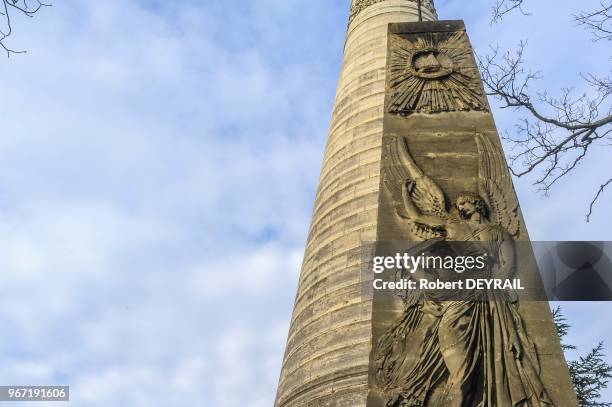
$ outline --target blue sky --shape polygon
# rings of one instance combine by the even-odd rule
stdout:
[[[34,19],[17,19],[11,45],[29,52],[0,61],[0,87],[4,99],[0,143],[0,308],[0,384],[71,384],[73,406],[272,406],[340,64],[349,1],[314,0],[107,1],[74,0],[56,3]],[[527,61],[545,75],[540,87],[554,90],[573,84],[582,92],[578,74],[590,70],[605,72],[610,57],[569,21],[576,4],[570,1],[531,2],[532,17],[513,17],[492,28],[488,23],[491,1],[437,1],[440,18],[464,19],[477,52],[484,52],[491,41],[507,48],[528,37]],[[602,198],[592,224],[583,223],[586,203],[610,167],[606,151],[583,165],[546,198],[536,193],[528,178],[515,183],[533,240],[610,240],[612,191]],[[608,304],[567,305],[569,321],[576,326],[570,340],[585,347],[610,336],[611,314]],[[512,129],[517,112],[495,110],[499,129]]]

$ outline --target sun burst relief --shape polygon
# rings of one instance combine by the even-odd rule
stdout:
[[[479,81],[479,76],[465,32],[453,32],[449,33],[429,33],[406,36],[392,35],[391,40],[390,86],[391,90],[389,112],[406,115],[417,112],[422,113],[432,113],[475,110],[486,111],[487,105]]]

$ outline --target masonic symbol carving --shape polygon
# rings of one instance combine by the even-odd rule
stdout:
[[[487,105],[480,85],[479,76],[465,32],[415,34],[402,36],[396,35],[391,36],[390,85],[391,89],[389,111],[396,114],[407,115],[414,113],[433,113],[476,110],[487,111]]]

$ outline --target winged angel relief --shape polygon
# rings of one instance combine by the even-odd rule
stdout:
[[[473,297],[443,301],[437,300],[421,293],[403,298],[405,305],[403,314],[380,338],[374,351],[377,385],[386,399],[386,407],[427,406],[460,407],[522,407],[553,406],[539,377],[539,364],[535,348],[526,331],[516,303],[498,292],[479,293],[478,301]],[[488,253],[493,254],[485,273],[496,278],[508,278],[514,273],[515,251],[513,239],[521,232],[517,202],[501,151],[484,135],[476,134],[475,139],[479,152],[479,192],[461,192],[454,203],[454,210],[448,211],[444,191],[417,166],[403,137],[399,137],[386,148],[390,163],[384,174],[385,183],[397,204],[397,212],[410,226],[411,232],[423,241],[479,241],[478,248],[486,247]]]

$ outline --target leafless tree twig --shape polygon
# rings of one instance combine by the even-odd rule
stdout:
[[[586,216],[586,221],[589,222],[592,215],[595,203],[596,203],[600,196],[604,191],[607,187],[609,185],[612,183],[612,178],[600,186],[596,194],[592,200],[589,207],[589,211],[587,215]]]
[[[5,40],[11,35],[13,30],[12,23],[12,19],[13,13],[20,13],[28,17],[33,17],[43,7],[50,6],[50,4],[37,0],[2,0],[2,4],[0,4],[0,16],[3,20],[3,27],[0,28],[0,46],[7,54],[9,56],[14,53],[24,53],[27,51],[16,51],[5,44]]]
[[[576,169],[594,150],[609,147],[612,136],[612,107],[609,100],[612,93],[612,84],[609,78],[600,78],[593,75],[582,75],[590,89],[589,93],[576,96],[572,88],[561,89],[559,96],[550,96],[547,92],[532,94],[529,86],[541,77],[539,72],[527,71],[524,67],[524,51],[527,44],[523,40],[515,52],[500,52],[499,47],[492,47],[490,54],[479,58],[479,65],[487,94],[500,101],[502,108],[512,108],[524,113],[513,134],[506,132],[502,137],[513,145],[512,153],[509,157],[512,173],[518,178],[541,169],[534,183],[546,194],[561,179]],[[594,205],[610,182],[601,187],[591,204],[587,220],[590,219]]]
[[[525,15],[529,15],[523,7],[524,0],[496,0],[492,9],[492,13],[491,24],[496,23],[500,21],[508,14],[516,10],[518,10],[521,14]]]
[[[593,40],[598,41],[603,40],[612,41],[612,0],[601,0],[599,9],[587,12],[582,11],[577,14],[573,15],[574,22],[578,25],[590,30],[593,36]]]

